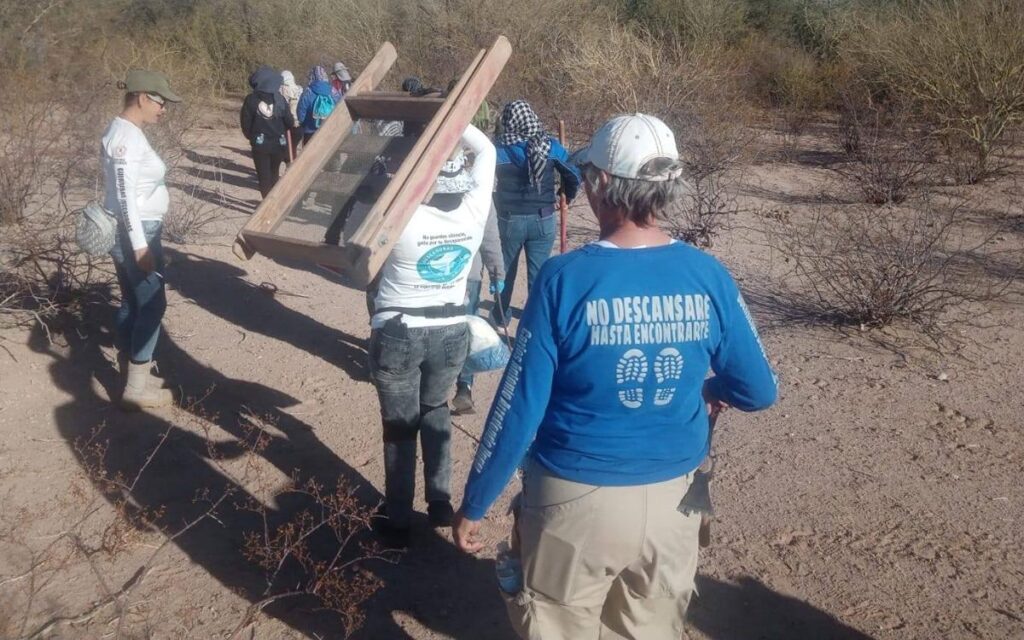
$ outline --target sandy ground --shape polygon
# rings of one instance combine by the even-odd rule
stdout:
[[[766,287],[779,266],[766,258],[755,213],[746,213],[712,249],[741,279],[782,383],[779,405],[761,415],[726,414],[718,431],[713,543],[703,554],[687,635],[691,638],[1024,638],[1022,442],[1024,329],[1020,307],[1000,304],[965,334],[972,346],[959,354],[885,348],[869,337],[791,321],[790,304]],[[227,130],[204,130],[196,138],[189,169],[203,187],[194,194],[220,208],[221,217],[197,244],[167,245],[169,305],[158,355],[162,375],[200,404],[130,416],[110,407],[105,396],[116,383],[110,363],[109,304],[94,309],[93,322],[48,340],[42,331],[7,331],[0,342],[0,514],[22,543],[0,546],[0,608],[16,626],[25,610],[29,549],[42,549],[80,513],[90,488],[74,445],[104,424],[99,440],[109,441],[104,471],[131,475],[167,433],[166,440],[128,499],[132,508],[163,509],[157,520],[174,530],[200,510],[196,492],[235,489],[236,498],[211,519],[173,539],[157,556],[123,617],[132,637],[218,638],[231,631],[264,589],[261,572],[240,552],[243,536],[260,523],[232,506],[246,494],[264,502],[275,518],[287,518],[293,507],[266,491],[294,474],[351,483],[368,504],[380,499],[383,477],[377,400],[366,369],[367,319],[362,295],[319,271],[285,266],[261,257],[242,263],[232,256],[229,243],[259,199],[241,135]],[[369,604],[360,638],[512,638],[493,578],[493,548],[475,558],[461,554],[422,522],[413,547],[395,566],[379,562],[366,565],[386,585]],[[117,590],[166,538],[145,530],[114,556],[98,555],[102,581],[78,558],[40,587],[26,629],[58,615],[74,618],[109,589]],[[828,172],[800,154],[791,161],[749,166],[742,194],[749,208],[801,210],[824,187]],[[210,462],[202,434],[230,449],[252,414],[271,420],[273,440],[257,460],[263,483],[243,487]],[[241,638],[339,637],[337,619],[302,600],[269,607]],[[453,440],[456,495],[466,475],[484,419],[482,413],[456,418]],[[43,633],[54,638],[112,638],[117,627],[108,608]],[[594,239],[594,225],[585,205],[571,210],[570,237],[573,246]],[[510,487],[483,527],[492,544],[507,533]],[[485,408],[498,381],[495,374],[481,376],[474,392]],[[1020,225],[1003,242],[1024,247]],[[526,282],[516,283],[516,305],[522,305]],[[254,287],[265,281],[277,286],[276,296]],[[99,502],[100,515],[113,511],[109,502]]]

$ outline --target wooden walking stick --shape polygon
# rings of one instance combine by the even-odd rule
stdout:
[[[567,248],[567,223],[568,209],[566,196],[563,191],[559,196],[560,224],[560,253],[565,253]],[[561,144],[565,147],[565,126],[563,120],[558,120],[558,137]]]
[[[294,160],[294,156],[293,143],[292,138],[291,131],[290,129],[286,131],[287,144],[288,148],[289,164],[291,164]]]

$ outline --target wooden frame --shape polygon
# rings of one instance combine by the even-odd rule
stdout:
[[[250,259],[254,253],[317,263],[346,274],[355,286],[366,287],[376,276],[418,205],[431,195],[435,178],[509,59],[512,49],[507,39],[500,35],[489,49],[480,51],[446,97],[416,97],[403,93],[373,91],[396,61],[396,51],[389,42],[383,45],[352,86],[345,99],[346,109],[337,107],[239,233],[233,250],[242,259]],[[352,133],[355,121],[372,119],[426,123],[418,137],[386,138]],[[311,236],[324,228],[330,243]],[[369,210],[352,213],[357,203]],[[387,166],[394,159],[402,159],[397,167]]]

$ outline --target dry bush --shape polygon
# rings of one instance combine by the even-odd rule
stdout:
[[[197,184],[196,179],[188,177],[174,184],[179,194],[163,220],[162,233],[164,237],[177,244],[199,243],[207,238],[210,228],[223,218],[218,203],[205,200],[201,192],[209,190]]]
[[[812,55],[792,45],[760,36],[753,36],[744,45],[742,52],[742,63],[746,69],[744,76],[747,92],[759,102],[768,105],[775,115],[782,137],[784,154],[788,159],[795,150],[818,111],[827,105],[828,94],[827,71]]]
[[[720,56],[721,48],[716,44],[685,45],[678,39],[667,45],[646,29],[609,24],[580,31],[568,44],[571,49],[560,70],[572,78],[565,90],[565,102],[571,106],[570,118],[575,130],[588,133],[612,115],[639,111],[659,116],[673,128],[691,187],[683,201],[666,213],[667,226],[675,237],[702,246],[709,246],[726,225],[729,215],[737,211],[737,201],[729,192],[736,178],[733,170],[741,161],[750,159],[756,135],[751,126],[755,114],[743,100],[738,82],[739,70]]]
[[[858,15],[844,44],[844,62],[866,84],[882,95],[900,96],[913,105],[919,117],[933,128],[933,134],[944,150],[949,174],[958,183],[974,184],[1002,169],[995,159],[1010,129],[1024,118],[1024,4],[1016,0],[963,0],[956,2],[926,0],[918,3],[902,4],[871,14]]]
[[[9,122],[26,122],[31,126],[17,127],[0,134],[0,203],[5,203],[0,229],[0,324],[20,324],[37,320],[45,326],[59,317],[67,318],[76,315],[91,297],[89,284],[108,282],[112,271],[104,267],[101,262],[80,254],[74,242],[72,210],[86,201],[95,189],[98,166],[96,137],[90,139],[90,122],[102,108],[102,100],[96,97],[91,83],[84,79],[81,84],[58,90],[37,87],[23,92],[0,92],[0,117]]]
[[[854,96],[844,96],[838,133],[838,144],[847,154],[849,161],[831,167],[856,188],[865,202],[878,205],[902,203],[915,191],[927,170],[932,154],[930,140],[913,121],[910,111],[899,103],[878,105]]]
[[[750,115],[739,98],[719,90],[717,99],[695,105],[688,117],[676,119],[677,142],[688,180],[688,191],[681,201],[666,213],[667,228],[674,237],[694,245],[707,248],[713,246],[715,238],[728,228],[731,219],[740,209],[736,188],[742,176],[738,168],[740,164],[751,159],[757,138],[756,130],[749,125]]]
[[[732,189],[736,181],[723,171],[692,178],[687,192],[682,201],[666,213],[666,228],[673,237],[698,247],[709,248],[713,246],[715,238],[728,228],[730,218],[739,212],[739,201]]]
[[[583,25],[575,36],[564,45],[563,57],[553,61],[555,73],[568,79],[563,89],[563,110],[575,125],[574,129],[589,132],[611,115],[639,111],[658,115],[674,126],[692,119],[695,105],[711,102],[716,89],[730,87],[735,71],[719,64],[714,57],[715,51],[692,49],[677,41],[665,43],[643,28],[621,26],[611,21],[600,25]],[[730,104],[717,105],[720,111],[727,111]]]
[[[274,492],[275,501],[298,498],[312,506],[295,514],[286,522],[275,526],[269,521],[266,506],[256,499],[249,499],[241,508],[255,512],[262,519],[263,527],[245,535],[244,555],[264,570],[266,583],[264,598],[252,604],[236,628],[236,633],[245,628],[262,609],[280,600],[299,597],[315,597],[323,607],[340,615],[345,638],[350,637],[365,622],[364,603],[384,585],[379,578],[363,569],[365,562],[371,559],[393,561],[397,556],[373,543],[359,543],[357,537],[369,530],[374,510],[354,496],[354,488],[342,483],[331,492],[313,479],[302,483],[295,481],[285,489]]]
[[[661,34],[668,39],[679,39],[697,48],[724,47],[738,42],[746,31],[745,19],[748,6],[741,0],[646,0],[641,2],[634,1],[625,3],[624,11],[627,18],[638,21],[653,32]]]
[[[949,313],[964,310],[972,303],[987,303],[1002,294],[1010,283],[1011,277],[993,277],[977,267],[987,256],[996,233],[971,233],[963,226],[961,209],[964,205],[923,200],[914,203],[914,207],[818,206],[805,224],[791,223],[787,220],[767,220],[771,248],[782,256],[791,269],[789,279],[804,298],[801,307],[815,309],[819,317],[839,324],[873,328],[906,321],[936,339],[946,336],[947,324],[967,317]]]

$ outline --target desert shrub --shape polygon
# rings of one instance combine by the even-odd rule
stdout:
[[[72,210],[91,196],[95,187],[97,137],[87,139],[93,132],[89,124],[102,107],[102,100],[90,94],[93,85],[83,77],[81,84],[54,91],[35,88],[20,92],[0,91],[0,119],[23,124],[0,134],[0,271],[0,323],[9,325],[37,321],[45,326],[66,311],[76,315],[89,297],[90,283],[107,281],[111,275],[100,262],[80,255],[74,242]]]
[[[628,0],[622,4],[625,17],[641,24],[654,33],[662,34],[667,39],[677,39],[700,48],[720,48],[737,43],[746,31],[745,18],[747,8],[742,0]]]
[[[771,38],[791,44],[823,61],[829,61],[836,58],[842,35],[842,23],[851,3],[842,0],[825,3],[814,0],[747,0],[746,21],[751,30]]]
[[[697,175],[692,176],[688,191],[682,200],[666,214],[667,230],[673,237],[698,247],[709,248],[713,246],[715,240],[728,226],[731,217],[739,211],[738,199],[731,188],[736,183],[727,172],[714,172],[709,174]]]
[[[858,95],[846,95],[843,101],[838,132],[838,144],[847,154],[849,162],[836,164],[831,167],[856,188],[865,202],[878,205],[901,203],[911,195],[926,171],[931,153],[931,142],[915,123],[909,110],[901,104],[874,104]]]
[[[853,22],[842,52],[847,65],[879,95],[899,96],[912,104],[921,120],[928,123],[943,150],[950,176],[959,183],[977,183],[1001,168],[994,160],[1010,129],[1024,117],[1024,38],[1024,5],[1014,0],[963,0],[955,2],[928,0],[922,2],[896,5],[876,12],[859,14]]]
[[[72,71],[82,72],[71,81],[63,76],[51,84],[32,83],[26,72],[4,72],[2,79],[8,86],[19,86],[23,90],[0,92],[0,118],[20,125],[0,134],[0,263],[0,321],[4,324],[40,323],[45,327],[58,320],[75,318],[101,287],[112,279],[112,267],[106,258],[92,259],[79,252],[74,240],[75,211],[91,200],[101,199],[101,171],[97,145],[107,124],[121,109],[121,93],[115,88],[107,71],[83,70],[69,62]],[[169,110],[166,121],[147,130],[147,136],[169,166],[172,180],[186,145],[185,138],[195,126],[194,107],[175,107]],[[123,56],[111,65],[125,63]]]
[[[588,25],[580,29],[566,45],[563,57],[557,60],[556,71],[568,80],[563,89],[563,104],[576,130],[593,131],[596,126],[612,115],[639,111],[658,115],[672,125],[681,125],[692,117],[694,105],[713,101],[718,89],[732,86],[735,70],[725,67],[718,62],[713,51],[691,48],[678,41],[665,43],[644,28],[607,23],[602,25]],[[718,108],[725,112],[730,105],[722,104]]]
[[[183,182],[176,183],[177,191],[179,195],[172,206],[164,217],[162,231],[164,237],[178,244],[186,244],[200,242],[207,238],[209,229],[222,218],[220,209],[217,203],[206,200],[200,193],[201,189],[194,179],[187,179]]]
[[[789,277],[809,308],[817,309],[819,315],[836,323],[872,328],[906,321],[935,337],[943,335],[943,323],[954,319],[949,313],[971,303],[988,302],[1006,290],[1007,279],[994,279],[975,267],[991,244],[995,234],[971,235],[963,226],[958,205],[941,206],[936,201],[916,201],[913,207],[818,206],[804,224],[769,220],[770,244],[791,267]]]
[[[815,113],[826,106],[828,101],[828,86],[825,69],[814,56],[791,44],[758,36],[754,36],[746,42],[742,51],[742,59],[747,71],[745,75],[748,94],[757,102],[767,105],[776,116],[783,137],[784,149],[787,155],[793,150],[815,117]]]
[[[699,247],[712,247],[716,237],[728,228],[731,217],[740,210],[735,188],[741,176],[737,166],[753,158],[757,135],[756,130],[749,125],[755,115],[745,107],[738,93],[730,94],[719,87],[713,100],[693,102],[689,112],[674,120],[678,148],[685,167],[689,187],[681,202],[667,213],[667,227],[674,237]]]

